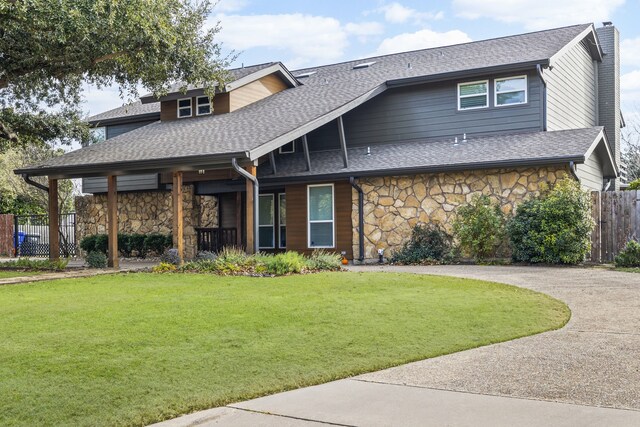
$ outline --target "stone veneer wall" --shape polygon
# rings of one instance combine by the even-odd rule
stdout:
[[[170,191],[151,191],[147,192],[118,193],[118,230],[122,233],[138,233],[142,234],[157,233],[168,234],[172,232],[173,222],[172,196]],[[194,194],[194,187],[190,185],[184,185],[183,192],[185,258],[195,258],[197,245],[195,227],[218,227],[218,199],[214,196],[200,196]],[[107,199],[106,194],[79,196],[75,199],[76,215],[76,238],[78,242],[87,235],[107,233],[107,219],[106,215]]]
[[[377,249],[385,249],[385,258],[389,256],[410,238],[412,227],[417,224],[438,223],[450,232],[457,207],[470,201],[474,195],[486,194],[499,203],[504,213],[511,213],[526,197],[539,194],[542,183],[551,184],[569,173],[566,166],[549,166],[548,167],[480,170],[394,177],[370,177],[357,179],[364,193],[364,238],[365,259],[377,259]],[[358,192],[352,190],[353,204],[352,216],[354,257],[359,256],[358,247]]]

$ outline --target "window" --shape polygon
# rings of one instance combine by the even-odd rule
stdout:
[[[186,99],[181,99],[177,100],[178,109],[177,113],[177,117],[180,118],[191,117],[192,115],[192,107],[191,102],[192,102],[191,98],[184,98]]]
[[[265,194],[259,196],[259,217],[258,221],[259,225],[259,248],[264,249],[273,249],[275,246],[275,242],[274,211],[274,194]]]
[[[286,248],[286,195],[283,193],[278,194],[279,204],[278,210],[279,214],[279,248]]]
[[[211,114],[211,107],[210,98],[207,96],[200,96],[196,98],[196,115],[200,116],[201,115],[206,115]]]
[[[334,248],[334,188],[332,183],[327,185],[308,185],[308,248]]]
[[[458,84],[458,110],[467,110],[471,109],[484,108],[488,107],[488,80],[463,83]]]
[[[280,147],[279,148],[279,153],[282,154],[287,154],[294,153],[295,151],[295,140]]]
[[[515,76],[517,77],[512,77],[495,80],[495,106],[501,106],[523,104],[527,102],[527,80],[526,76]]]
[[[105,140],[106,140],[106,127],[97,127],[90,129],[91,137],[91,143],[101,142]]]

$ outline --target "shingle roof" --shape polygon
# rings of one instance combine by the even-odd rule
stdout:
[[[50,160],[40,166],[43,170],[29,170],[42,175],[47,168],[72,171],[74,166],[110,164],[116,162],[159,161],[181,157],[220,156],[250,152],[275,140],[288,137],[290,133],[310,123],[315,123],[349,103],[388,82],[409,78],[446,76],[454,73],[519,65],[528,66],[547,61],[564,46],[589,28],[591,23],[513,36],[389,55],[300,70],[293,75],[313,70],[317,72],[304,80],[303,85],[280,92],[231,113],[198,118],[154,123],[126,133],[110,140],[81,149]],[[353,66],[364,61],[376,61],[371,67],[355,70]]]
[[[343,159],[340,150],[314,152],[310,152],[311,171],[306,171],[306,164],[303,153],[297,153],[278,156],[276,160],[277,173],[273,174],[270,164],[266,163],[260,166],[258,174],[262,181],[296,178],[306,178],[328,176],[380,175],[384,169],[388,173],[398,173],[404,170],[449,170],[486,167],[490,165],[502,165],[506,166],[575,161],[582,162],[592,146],[603,133],[603,127],[594,127],[581,129],[476,137],[471,136],[465,141],[459,140],[456,146],[453,138],[435,141],[415,140],[392,144],[371,145],[369,155],[366,146],[349,148],[348,153],[349,167],[344,169]]]

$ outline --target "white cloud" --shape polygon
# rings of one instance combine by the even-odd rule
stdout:
[[[470,19],[485,18],[492,18],[498,21],[508,23],[521,24],[530,30],[536,30],[581,23],[605,21],[609,19],[615,9],[624,4],[625,0],[516,0],[512,1],[496,0],[453,0],[453,8],[459,16]]]
[[[623,39],[620,43],[621,54],[621,58],[622,66],[625,67],[629,66],[640,67],[640,37],[632,39]]]
[[[622,108],[626,121],[631,122],[630,118],[638,116],[640,113],[640,70],[634,70],[621,76],[621,98]]]
[[[621,76],[621,92],[630,91],[640,91],[640,70],[635,70],[625,74]]]
[[[399,52],[422,49],[461,43],[470,42],[471,38],[465,33],[459,30],[454,30],[441,33],[433,31],[428,29],[424,29],[413,33],[405,33],[383,40],[376,51],[374,55],[381,55]]]
[[[360,23],[349,23],[345,25],[345,29],[347,33],[352,34],[358,36],[373,36],[381,34],[384,32],[384,26],[377,22],[364,22]]]
[[[435,12],[420,12],[414,9],[404,6],[398,2],[394,2],[389,4],[384,5],[374,11],[376,12],[384,14],[385,20],[391,23],[398,24],[410,21],[416,23],[420,23],[424,21],[442,19],[444,15],[443,11]]]
[[[249,3],[245,0],[220,0],[214,7],[214,12],[219,13],[237,12],[237,11],[241,10]]]

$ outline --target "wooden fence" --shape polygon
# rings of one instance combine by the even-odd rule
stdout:
[[[14,216],[10,214],[0,214],[0,256],[14,256]]]
[[[634,190],[624,191],[592,192],[591,196],[592,204],[592,216],[596,225],[592,235],[592,244],[591,261],[597,263],[601,262],[606,263],[613,262],[614,258],[624,247],[629,239],[640,239],[640,191]]]

